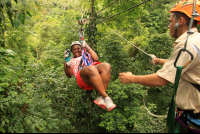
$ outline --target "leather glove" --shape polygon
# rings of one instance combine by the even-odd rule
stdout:
[[[158,58],[153,54],[148,54],[149,58],[149,60],[150,64],[155,66],[156,65],[153,59],[154,58]]]
[[[82,42],[81,40],[81,45],[84,49],[85,47],[87,51],[89,51],[90,49],[90,48],[84,40]]]
[[[71,66],[72,64],[71,56],[70,49],[68,49],[64,51],[64,58],[67,65],[67,66]]]

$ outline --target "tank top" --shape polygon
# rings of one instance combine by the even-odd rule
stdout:
[[[77,77],[77,73],[79,68],[79,64],[82,58],[82,56],[76,58],[72,58],[72,63],[71,68],[74,76]]]

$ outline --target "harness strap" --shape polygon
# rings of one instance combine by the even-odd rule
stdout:
[[[177,123],[177,124],[176,128],[175,133],[179,133],[180,127],[180,123]]]
[[[189,83],[192,84],[199,92],[200,90],[200,85],[199,84]]]
[[[177,66],[176,76],[175,79],[174,90],[170,105],[168,112],[167,120],[167,124],[166,128],[165,133],[174,133],[175,129],[175,98],[177,90],[179,83],[179,82],[181,75],[183,67],[181,66]]]
[[[189,119],[188,119],[190,115],[190,112],[192,112],[192,110],[182,110],[183,112],[184,113],[180,115],[175,118],[175,119],[177,123],[177,127],[175,133],[177,131],[178,132],[177,128],[178,130],[180,128],[180,124],[181,125],[191,131],[195,133],[200,133],[200,130],[194,129],[190,127],[187,125],[187,121],[190,121],[190,123],[197,127],[200,127],[200,126],[194,123],[194,122]]]
[[[84,66],[88,66],[92,64],[93,62],[91,55],[87,52],[85,52],[84,48],[82,51],[82,56],[81,60],[79,64],[79,69],[78,70],[82,69]],[[88,60],[87,58],[88,56]]]

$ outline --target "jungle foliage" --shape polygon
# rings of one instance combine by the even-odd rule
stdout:
[[[91,0],[1,0],[0,3],[0,109],[0,132],[7,133],[34,133],[38,132],[45,133],[75,133],[79,132],[84,133],[119,133],[123,132],[128,133],[157,133],[163,132],[167,120],[163,118],[156,118],[148,114],[143,103],[143,97],[148,87],[143,86],[136,84],[130,84],[124,85],[119,82],[118,75],[121,72],[125,72],[129,71],[137,75],[143,75],[150,74],[159,70],[161,66],[152,67],[146,55],[118,36],[119,35],[123,37],[141,49],[150,54],[150,53],[162,58],[168,58],[172,52],[174,40],[170,37],[167,27],[169,18],[169,10],[176,2],[172,0],[152,0],[144,4],[104,21],[110,28],[103,24],[101,21],[130,7],[138,4],[142,2],[141,0],[121,0],[98,13],[101,9],[115,1],[111,0],[95,0],[94,7],[94,20],[89,19],[91,22],[83,26],[85,33],[85,39],[98,54],[100,61],[110,63],[112,67],[112,77],[108,87],[107,92],[117,106],[114,110],[107,112],[96,105],[92,102],[98,96],[95,90],[89,92],[82,90],[77,86],[75,78],[68,79],[64,72],[64,66],[63,51],[70,47],[71,41],[80,40],[79,31],[78,19],[91,17]],[[163,87],[150,88],[146,96],[146,104],[148,108],[152,113],[160,115],[166,114],[173,90],[173,85],[169,84]]]

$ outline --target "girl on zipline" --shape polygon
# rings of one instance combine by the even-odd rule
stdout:
[[[76,79],[78,86],[84,90],[90,91],[91,90],[95,89],[98,91],[99,95],[95,101],[94,99],[94,103],[98,105],[103,109],[107,108],[107,111],[110,111],[116,107],[116,106],[108,95],[107,96],[106,90],[108,86],[111,76],[111,65],[108,63],[104,63],[98,62],[98,57],[96,53],[89,47],[85,41],[79,42],[80,41],[76,41],[71,43],[71,50],[74,56],[72,59],[71,56],[70,51],[65,50],[64,55],[65,62],[64,63],[64,67],[65,73],[68,78],[70,78],[74,75]],[[91,56],[93,62],[92,64],[88,66],[84,66],[83,68],[79,70],[79,67],[82,66],[82,49],[85,48]]]

